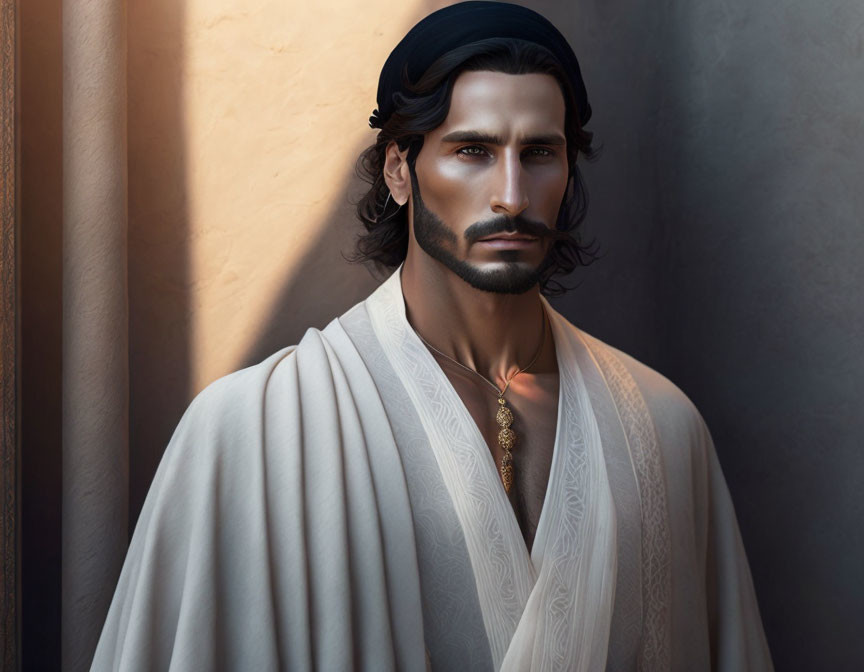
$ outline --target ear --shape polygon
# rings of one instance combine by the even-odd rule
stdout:
[[[410,174],[407,159],[408,149],[400,150],[396,142],[392,140],[385,149],[385,161],[383,171],[384,179],[391,193],[392,197],[400,206],[406,203],[411,193],[411,187]]]

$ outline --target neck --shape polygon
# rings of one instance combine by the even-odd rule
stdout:
[[[501,388],[518,371],[529,364],[542,345],[542,349],[530,373],[554,373],[558,371],[551,325],[547,325],[544,344],[544,311],[538,286],[520,295],[491,293],[475,289],[438,262],[411,246],[401,271],[401,283],[408,321],[419,335],[438,350],[496,383]]]

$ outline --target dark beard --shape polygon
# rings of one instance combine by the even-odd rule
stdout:
[[[481,271],[469,263],[456,257],[450,250],[458,246],[458,239],[455,233],[448,228],[439,217],[425,206],[422,199],[414,167],[409,164],[414,200],[414,232],[418,245],[431,257],[439,262],[475,289],[487,292],[503,294],[523,294],[538,284],[549,260],[549,252],[538,267],[527,267],[520,260],[521,254],[520,250],[499,250],[500,260],[506,263],[503,267],[492,270]],[[503,225],[492,221],[475,224],[466,231],[466,238],[474,240],[504,231],[510,232],[517,231],[543,239],[547,228],[518,216],[514,218],[503,217],[498,220],[507,220]]]

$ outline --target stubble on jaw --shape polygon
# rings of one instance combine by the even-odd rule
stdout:
[[[414,166],[409,163],[409,171],[411,180],[414,211],[413,216],[414,235],[420,248],[472,287],[481,291],[502,294],[523,294],[537,285],[548,262],[552,246],[549,246],[543,261],[536,267],[527,267],[519,262],[522,254],[520,250],[499,250],[497,253],[504,264],[492,270],[480,270],[470,263],[455,256],[451,250],[456,249],[459,241],[457,235],[445,225],[437,215],[426,207],[422,200]],[[514,228],[509,230],[521,230],[532,235],[537,233],[536,229],[527,231],[519,226],[517,216]]]

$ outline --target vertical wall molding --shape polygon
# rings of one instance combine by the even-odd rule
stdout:
[[[126,80],[127,36],[125,0],[64,0],[62,7],[63,60],[63,222],[62,415],[63,453],[61,613],[61,656],[63,672],[88,671],[126,553],[128,536],[129,384],[127,256],[127,155]]]

